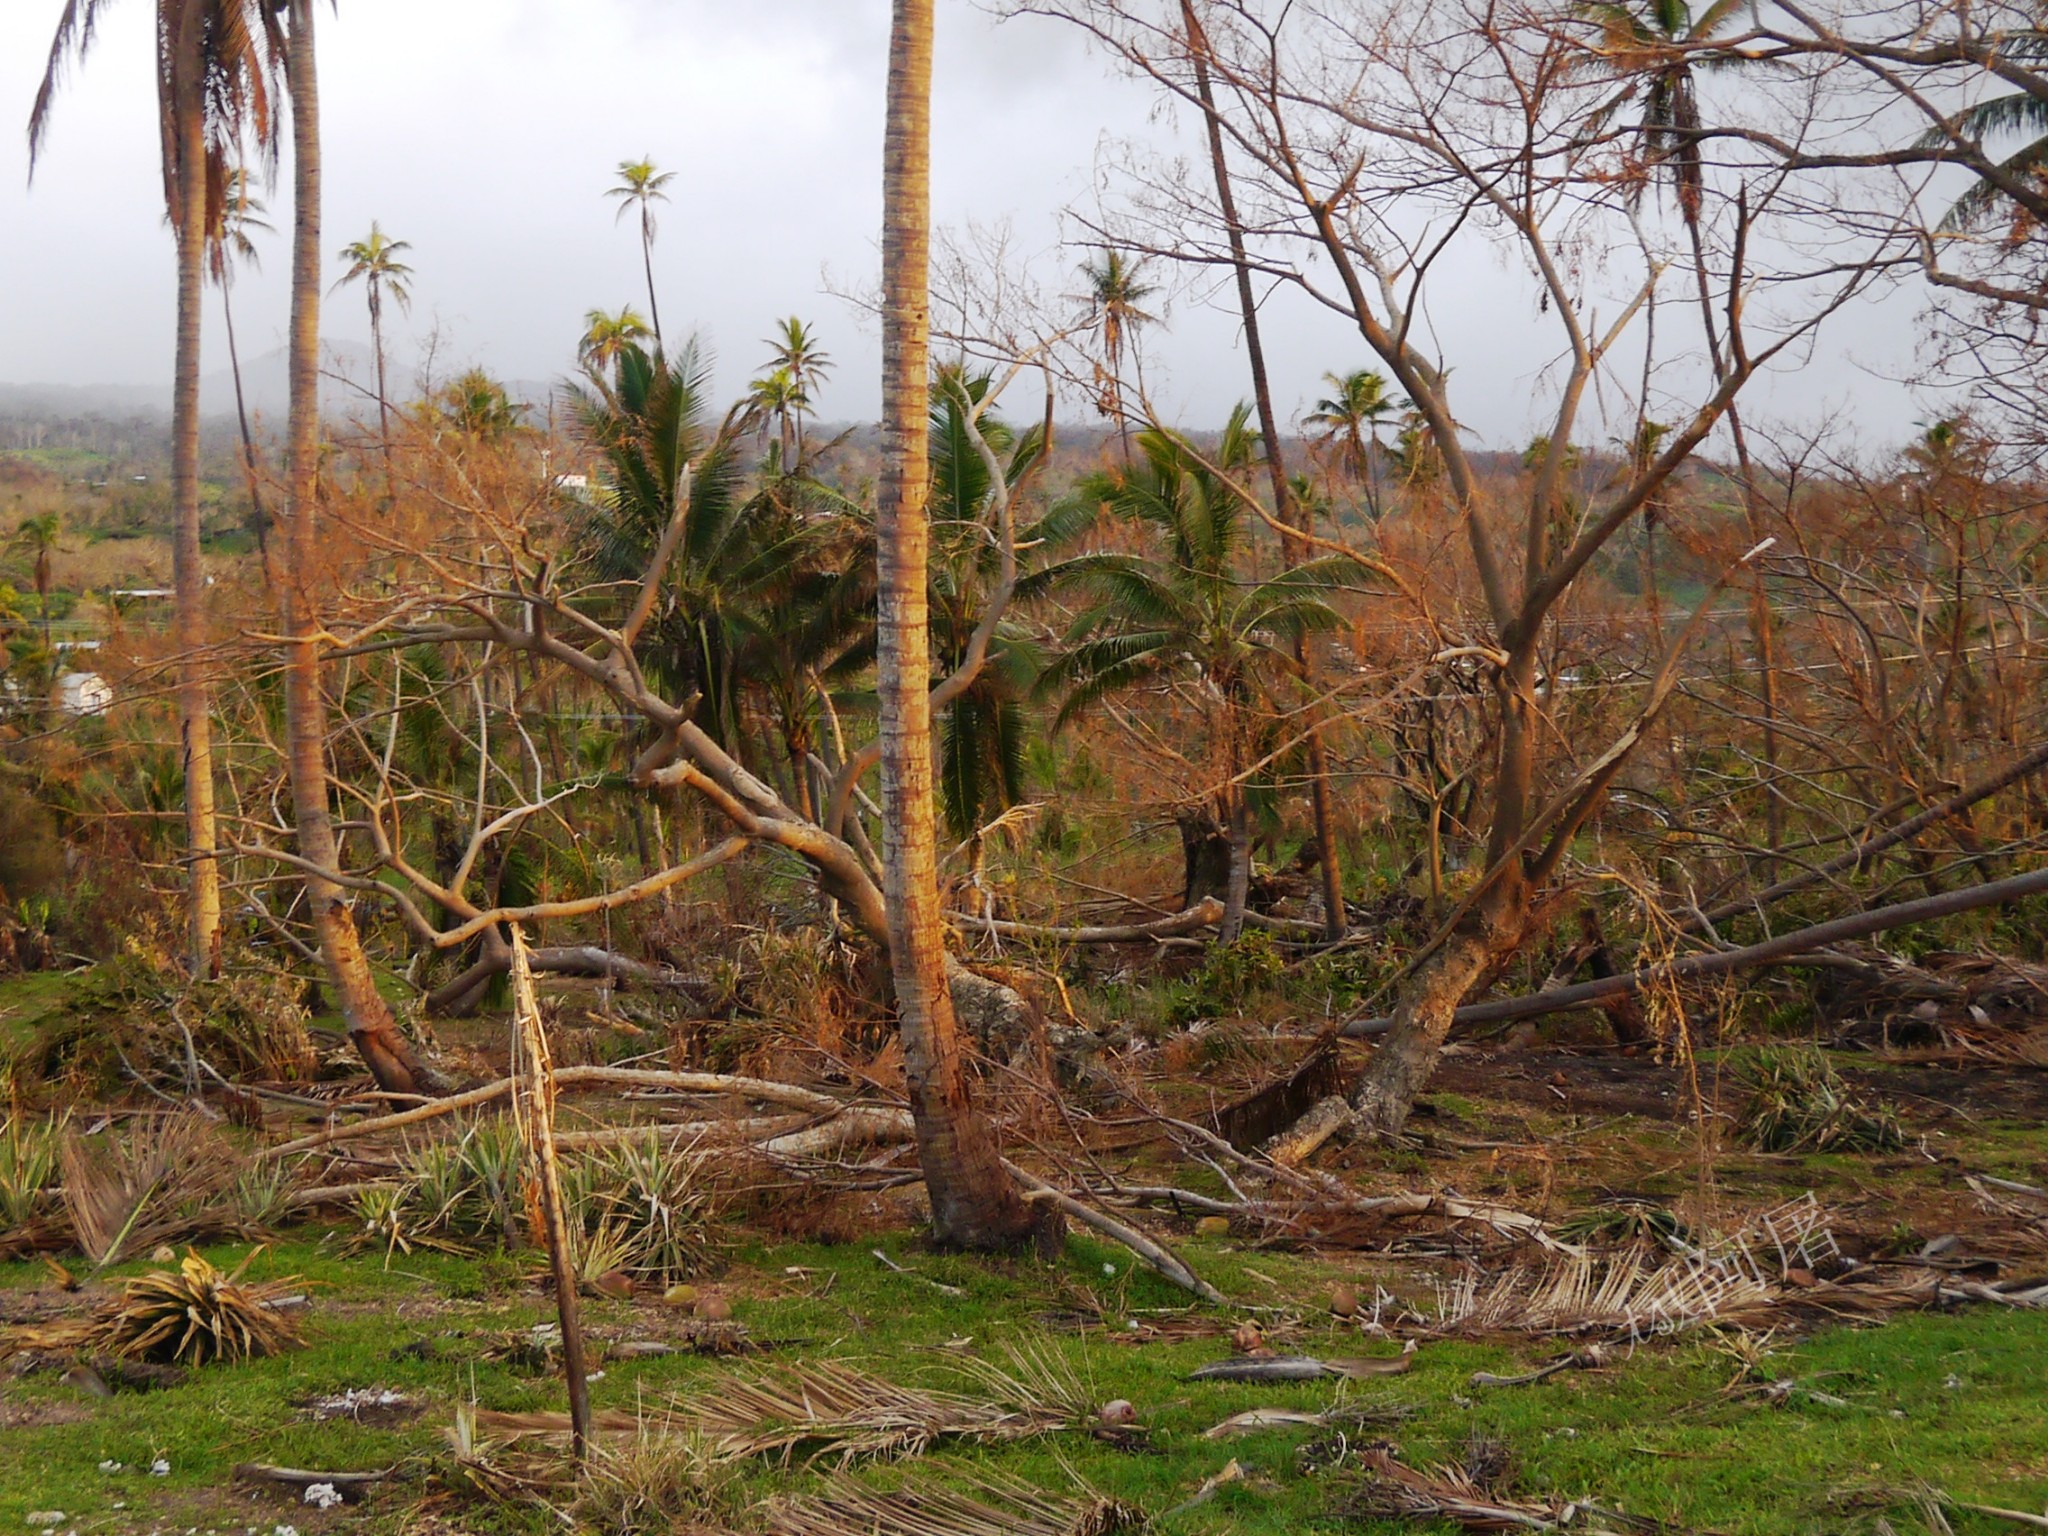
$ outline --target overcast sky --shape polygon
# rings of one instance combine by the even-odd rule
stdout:
[[[646,304],[636,232],[602,195],[620,159],[646,155],[677,174],[654,253],[665,330],[697,329],[720,357],[720,388],[735,393],[760,365],[774,317],[795,312],[815,322],[840,366],[819,404],[826,419],[871,418],[878,404],[878,352],[870,329],[826,287],[855,288],[874,276],[887,9],[885,0],[348,0],[320,11],[328,251],[366,233],[373,218],[412,246],[416,298],[395,354],[435,333],[450,364],[480,363],[507,379],[546,380],[568,371],[586,309]],[[69,79],[32,188],[22,132],[61,0],[13,0],[0,18],[0,383],[169,383],[173,335],[173,249],[162,216],[147,0],[115,3],[93,53]],[[1115,75],[1059,24],[1033,18],[998,24],[968,0],[940,0],[934,174],[939,221],[1010,219],[1056,289],[1085,253],[1058,250],[1060,208],[1093,202],[1097,151],[1108,140],[1166,134],[1144,89]],[[1460,416],[1488,444],[1517,447],[1536,426],[1529,383],[1553,350],[1510,276],[1480,261],[1468,276],[1472,303],[1436,317],[1446,357],[1457,360]],[[1843,409],[1876,441],[1895,440],[1930,406],[1884,376],[1909,373],[1912,304],[1897,302],[1842,329],[1804,375],[1771,395],[1802,422]],[[1246,390],[1234,319],[1185,299],[1152,347],[1164,401],[1194,425],[1214,424]],[[1329,316],[1280,298],[1270,320],[1278,405],[1296,415],[1313,401],[1323,371],[1366,365],[1364,347]],[[236,300],[245,358],[282,344],[287,258],[282,234],[265,242],[265,269],[238,282]],[[331,297],[323,329],[332,338],[368,340],[359,289]],[[216,313],[210,314],[207,371],[225,366]]]

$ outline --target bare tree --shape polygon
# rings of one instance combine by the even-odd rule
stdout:
[[[1425,350],[1447,254],[1469,243],[1511,253],[1526,282],[1512,304],[1533,303],[1553,329],[1558,355],[1538,389],[1547,440],[1563,446],[1598,412],[1597,383],[1610,418],[1633,422],[1638,401],[1616,408],[1632,327],[1667,266],[1652,253],[1636,258],[1618,166],[1629,136],[1587,129],[1602,87],[1585,79],[1586,28],[1568,12],[1467,0],[1390,8],[1361,2],[1305,7],[1253,0],[1215,0],[1192,7],[1205,37],[1209,101],[1189,59],[1181,0],[1024,0],[1012,9],[1060,17],[1082,28],[1228,139],[1240,167],[1241,219],[1226,220],[1181,177],[1139,174],[1114,237],[1144,252],[1212,266],[1236,265],[1230,229],[1243,227],[1250,270],[1294,286],[1357,333],[1413,403],[1434,444],[1477,602],[1433,616],[1438,651],[1482,668],[1493,751],[1474,773],[1486,833],[1482,869],[1401,979],[1392,1027],[1351,1102],[1324,1105],[1286,1149],[1298,1157],[1344,1126],[1389,1133],[1403,1125],[1464,995],[1522,949],[1543,924],[1542,894],[1559,876],[1581,831],[1670,696],[1674,656],[1651,665],[1633,721],[1610,743],[1560,740],[1539,658],[1556,609],[1720,425],[1742,390],[1774,361],[1795,352],[1873,273],[1871,251],[1803,253],[1802,204],[1768,156],[1702,166],[1701,233],[1722,328],[1723,368],[1693,371],[1656,413],[1677,422],[1655,452],[1630,465],[1569,529],[1555,526],[1556,491],[1569,456],[1547,453],[1509,506],[1481,472],[1453,413],[1450,361]]]

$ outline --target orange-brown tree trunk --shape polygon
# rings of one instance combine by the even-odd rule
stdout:
[[[292,98],[295,205],[289,371],[289,493],[278,599],[286,647],[283,677],[288,757],[299,857],[312,867],[304,878],[319,950],[354,1046],[383,1090],[419,1094],[437,1086],[415,1060],[380,994],[339,883],[323,874],[339,870],[338,854],[329,806],[318,616],[310,600],[320,565],[317,534],[320,419],[318,395],[321,252],[321,176],[317,77],[311,0],[290,0],[288,74]]]
[[[172,431],[173,553],[176,640],[179,653],[177,676],[188,861],[188,961],[195,978],[217,974],[220,962],[220,905],[210,703],[205,670],[206,596],[200,546],[200,358],[207,201],[206,134],[203,93],[205,60],[202,6],[186,6],[174,43],[177,53],[171,79],[176,151],[170,179],[177,254],[177,309]]]
[[[1030,1238],[1033,1218],[1003,1167],[994,1126],[974,1105],[948,984],[937,874],[927,598],[928,521],[930,88],[934,35],[933,0],[893,0],[884,155],[882,468],[877,527],[879,578],[878,686],[881,726],[887,922],[906,1077],[937,1242],[977,1250],[1012,1250]]]

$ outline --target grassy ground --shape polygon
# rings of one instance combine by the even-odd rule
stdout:
[[[1760,1534],[1870,1529],[1883,1512],[1910,1532],[1902,1491],[1926,1482],[1964,1499],[2038,1511],[2048,1497],[2048,1318],[1980,1309],[1778,1342],[1766,1374],[1811,1382],[1847,1407],[1799,1397],[1783,1407],[1722,1396],[1738,1365],[1706,1338],[1657,1343],[1603,1373],[1568,1372],[1535,1386],[1485,1390],[1468,1377],[1542,1359],[1553,1347],[1425,1344],[1411,1373],[1350,1395],[1412,1404],[1416,1415],[1388,1433],[1412,1465],[1459,1457],[1474,1431],[1506,1442],[1518,1489],[1583,1497],[1700,1528]],[[406,1528],[445,1462],[440,1435],[461,1400],[513,1411],[561,1407],[559,1382],[492,1357],[494,1348],[552,1313],[524,1263],[424,1255],[342,1257],[333,1238],[292,1240],[259,1257],[252,1274],[295,1274],[315,1283],[306,1350],[266,1362],[204,1370],[173,1390],[97,1399],[42,1372],[0,1388],[0,1531],[22,1530],[31,1511],[64,1511],[64,1531]],[[1287,1428],[1219,1444],[1201,1433],[1230,1415],[1258,1405],[1324,1409],[1340,1394],[1324,1386],[1252,1387],[1187,1382],[1187,1372],[1230,1351],[1223,1336],[1124,1344],[1109,1336],[1132,1318],[1154,1322],[1180,1313],[1181,1298],[1110,1250],[1077,1240],[1058,1268],[931,1256],[894,1237],[884,1247],[918,1276],[891,1273],[863,1249],[787,1245],[741,1252],[725,1281],[741,1319],[760,1337],[787,1341],[774,1360],[841,1359],[896,1380],[947,1385],[949,1352],[967,1349],[998,1359],[1002,1339],[1041,1341],[1067,1359],[1098,1400],[1129,1397],[1152,1434],[1144,1451],[1122,1451],[1075,1433],[989,1451],[954,1451],[862,1474],[877,1483],[992,1468],[1053,1488],[1075,1477],[1157,1513],[1180,1503],[1235,1456],[1250,1476],[1166,1527],[1189,1532],[1281,1533],[1313,1528],[1341,1497],[1341,1478],[1300,1475],[1295,1453],[1313,1431]],[[1372,1266],[1251,1252],[1211,1240],[1188,1245],[1203,1270],[1239,1301],[1301,1309],[1302,1331],[1286,1347],[1330,1354],[1387,1353],[1388,1346],[1330,1322],[1316,1305],[1334,1274],[1379,1278]],[[338,1471],[404,1464],[407,1477],[361,1507],[324,1514],[232,1482],[231,1467],[248,1459]],[[598,1407],[628,1407],[750,1367],[712,1358],[669,1357],[608,1365],[592,1391]],[[307,1398],[374,1386],[404,1392],[427,1405],[415,1420],[385,1429],[308,1417]],[[673,1317],[656,1301],[588,1303],[590,1329],[609,1341],[661,1336]],[[534,1516],[441,1500],[433,1505],[461,1528],[547,1528]],[[820,1475],[756,1469],[735,1490],[739,1505],[820,1482]],[[0,1276],[12,1293],[49,1284],[42,1265],[11,1265]],[[1099,1308],[1111,1326],[1083,1331],[1049,1320]],[[1958,1532],[2011,1528],[1958,1513]],[[207,1250],[218,1262],[238,1261],[245,1248]]]

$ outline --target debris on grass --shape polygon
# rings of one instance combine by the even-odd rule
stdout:
[[[847,1366],[823,1362],[721,1380],[640,1414],[615,1411],[596,1414],[593,1427],[605,1433],[638,1433],[651,1421],[669,1432],[696,1437],[724,1462],[764,1456],[787,1464],[802,1454],[807,1462],[916,1457],[940,1441],[1005,1442],[1072,1428],[1083,1417],[1067,1406],[1038,1397],[1023,1383],[984,1366],[983,1381],[1008,1383],[999,1400],[900,1385]],[[473,1433],[503,1439],[568,1433],[568,1415],[551,1413],[502,1413],[478,1410],[471,1415]]]
[[[1356,1460],[1363,1475],[1341,1507],[1342,1516],[1351,1520],[1448,1521],[1470,1531],[1539,1530],[1566,1528],[1593,1536],[1614,1536],[1675,1530],[1661,1522],[1623,1514],[1581,1501],[1537,1503],[1509,1497],[1475,1476],[1497,1465],[1490,1456],[1475,1466],[1440,1465],[1429,1469],[1410,1468],[1399,1460],[1396,1448],[1380,1444],[1362,1450]]]
[[[1242,1382],[1299,1382],[1326,1379],[1365,1379],[1403,1374],[1412,1367],[1417,1344],[1411,1339],[1401,1354],[1389,1357],[1325,1359],[1305,1356],[1240,1355],[1206,1365],[1190,1373],[1188,1380]]]
[[[127,1281],[120,1294],[96,1311],[92,1338],[100,1346],[127,1358],[198,1366],[217,1360],[234,1362],[277,1353],[303,1343],[293,1325],[268,1303],[292,1292],[293,1278],[245,1285],[241,1277],[257,1254],[252,1252],[233,1272],[224,1274],[194,1251],[190,1250],[177,1271],[153,1271]]]
[[[847,1483],[822,1497],[777,1500],[768,1507],[767,1528],[775,1536],[843,1536],[852,1531],[867,1536],[1106,1536],[1145,1529],[1147,1520],[1137,1507],[1091,1493],[1072,1498],[1050,1495],[1019,1480],[982,1475],[962,1490],[933,1488],[875,1492]]]
[[[578,1482],[569,1512],[580,1525],[604,1536],[670,1536],[708,1528],[705,1523],[720,1516],[731,1471],[700,1439],[656,1423],[643,1423],[637,1432],[596,1447]]]

